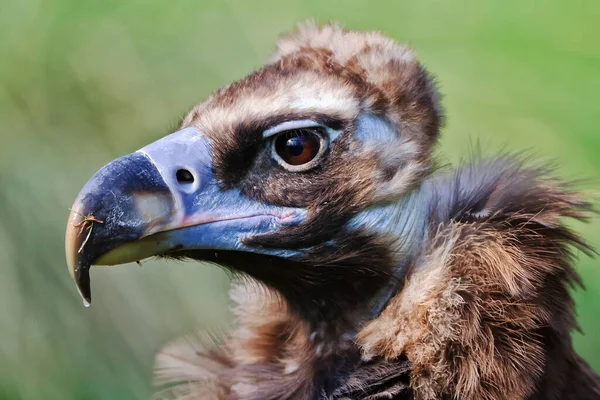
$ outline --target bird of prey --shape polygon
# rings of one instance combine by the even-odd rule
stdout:
[[[569,332],[576,326],[570,287],[580,282],[573,265],[575,251],[592,252],[581,238],[562,223],[562,218],[587,219],[593,208],[568,183],[552,178],[546,168],[531,165],[521,156],[478,157],[455,168],[438,168],[433,154],[444,116],[435,82],[411,50],[378,33],[348,31],[335,24],[304,23],[280,40],[271,62],[242,79],[219,90],[188,112],[178,131],[102,167],[82,189],[73,206],[66,233],[67,263],[84,300],[91,301],[89,266],[121,264],[153,256],[185,258],[215,263],[237,273],[231,291],[236,319],[233,329],[222,339],[213,341],[192,336],[169,343],[156,357],[156,377],[163,386],[157,398],[265,400],[270,399],[600,399],[600,379],[574,351]]]

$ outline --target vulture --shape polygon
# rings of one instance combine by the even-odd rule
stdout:
[[[84,186],[73,205],[67,225],[66,254],[68,267],[85,302],[91,302],[90,266],[123,264],[155,256],[213,263],[235,272],[230,294],[236,322],[224,336],[191,335],[167,344],[156,356],[155,370],[159,399],[313,400],[374,399],[600,399],[600,378],[574,350],[570,333],[576,326],[571,288],[581,282],[574,268],[575,254],[594,252],[563,220],[587,220],[595,210],[569,183],[553,178],[551,169],[530,163],[524,155],[473,156],[457,167],[441,166],[433,155],[444,117],[434,79],[408,48],[379,33],[348,31],[335,24],[304,23],[280,39],[271,61],[248,76],[215,92],[189,112],[176,132],[103,166]]]

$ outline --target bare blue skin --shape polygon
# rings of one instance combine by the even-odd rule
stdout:
[[[171,247],[181,246],[187,249],[203,249],[236,250],[288,257],[297,254],[293,251],[250,247],[241,243],[244,237],[269,233],[284,227],[298,224],[304,220],[307,212],[303,209],[269,205],[244,197],[237,189],[221,190],[212,171],[212,156],[209,142],[196,128],[186,128],[163,138],[139,150],[138,153],[144,154],[153,164],[166,183],[175,201],[175,206],[168,225],[175,227],[168,235],[168,242]],[[193,183],[179,182],[176,175],[181,168],[190,172],[194,178]]]

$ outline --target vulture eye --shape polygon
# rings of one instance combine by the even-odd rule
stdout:
[[[309,169],[315,166],[319,156],[324,152],[326,145],[325,136],[321,129],[317,128],[303,128],[284,131],[276,135],[272,143],[272,149],[274,158],[285,168],[292,171],[301,171]]]

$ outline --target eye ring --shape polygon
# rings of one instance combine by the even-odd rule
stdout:
[[[288,130],[280,132],[273,136],[271,143],[271,153],[273,158],[284,168],[289,171],[296,172],[306,171],[313,168],[317,165],[328,146],[328,141],[326,136],[322,129],[318,127],[311,127],[309,128],[301,128]]]

